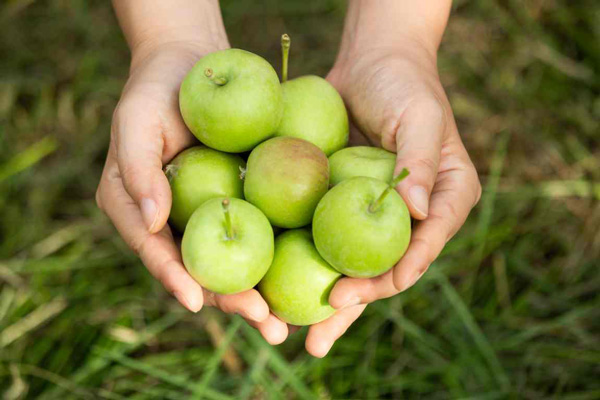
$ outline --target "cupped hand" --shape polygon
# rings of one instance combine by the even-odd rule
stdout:
[[[360,139],[397,153],[395,174],[406,168],[411,172],[396,188],[408,206],[412,217],[416,220],[408,250],[393,269],[382,275],[371,279],[343,278],[334,287],[329,297],[330,305],[340,310],[334,317],[338,322],[336,329],[321,329],[317,326],[311,327],[307,349],[318,348],[329,349],[334,342],[360,314],[366,304],[384,298],[390,297],[411,287],[427,270],[446,244],[464,223],[470,211],[480,199],[481,188],[476,171],[460,138],[449,103],[438,77],[435,55],[416,45],[408,45],[403,48],[376,48],[357,54],[341,54],[327,79],[338,89],[344,99]]]
[[[179,247],[176,243],[167,222],[171,206],[171,193],[169,184],[162,167],[184,149],[195,144],[196,140],[186,127],[179,112],[178,95],[180,82],[198,59],[208,53],[228,46],[209,47],[185,42],[174,42],[134,54],[129,78],[113,115],[110,144],[106,162],[96,196],[97,204],[109,217],[125,241],[139,256],[152,275],[190,311],[197,312],[205,305],[218,307],[225,312],[240,314],[261,331],[267,341],[274,344],[282,342],[288,336],[287,326],[271,314],[262,296],[254,289],[234,295],[217,295],[202,288],[187,272],[183,264]]]

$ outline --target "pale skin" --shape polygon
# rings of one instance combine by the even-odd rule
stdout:
[[[397,0],[352,0],[349,4],[339,55],[327,78],[341,93],[353,122],[353,135],[397,153],[396,173],[407,167],[411,173],[396,188],[405,200],[416,223],[408,251],[394,268],[382,276],[370,279],[342,278],[334,288],[328,300],[339,311],[327,320],[309,327],[306,350],[315,357],[324,357],[335,342],[360,315],[368,303],[400,293],[415,284],[439,254],[447,241],[458,231],[482,193],[478,177],[459,136],[449,103],[439,80],[436,64],[437,51],[450,12],[450,0],[401,1]],[[272,344],[282,343],[296,328],[288,326],[270,313],[267,304],[255,289],[235,295],[216,295],[202,288],[187,273],[182,263],[180,251],[167,224],[171,203],[171,192],[162,167],[178,153],[196,142],[180,117],[177,100],[180,81],[196,61],[206,54],[229,47],[218,3],[212,0],[114,0],[113,5],[132,53],[130,76],[114,113],[109,151],[96,197],[98,205],[109,217],[123,238],[140,257],[152,275],[190,311],[197,312],[205,305],[219,307],[223,312],[240,314]]]

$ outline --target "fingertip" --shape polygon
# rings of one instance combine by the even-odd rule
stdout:
[[[322,358],[326,356],[329,352],[332,346],[333,345],[324,340],[309,341],[307,340],[305,347],[307,352],[311,355],[317,358]]]
[[[403,292],[414,286],[416,282],[420,279],[427,270],[428,266],[424,268],[395,268],[394,272],[393,281],[395,287],[399,292]]]
[[[261,333],[267,342],[272,345],[278,345],[284,342],[287,338],[289,333],[287,325],[272,314],[269,314],[268,318],[264,323],[260,325],[259,329]]]
[[[270,335],[270,336],[267,340],[268,343],[275,346],[276,345],[282,344],[287,338],[288,334],[284,329],[279,329]]]
[[[199,312],[202,308],[203,304],[202,293],[199,294],[195,293],[191,293],[185,294],[181,291],[174,291],[173,294],[181,305],[182,305],[191,312],[195,313]]]
[[[251,289],[247,292],[246,303],[246,307],[244,312],[248,318],[254,321],[259,322],[265,322],[269,318],[270,314],[270,310],[266,302],[262,297],[259,292],[255,289]]]
[[[257,322],[265,322],[269,317],[269,310],[267,304],[257,304],[252,306],[245,310],[246,317],[250,319]]]

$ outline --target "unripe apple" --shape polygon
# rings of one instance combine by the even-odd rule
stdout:
[[[245,168],[245,162],[237,155],[225,153],[202,146],[197,146],[185,150],[176,156],[165,168],[165,172],[170,182],[172,194],[172,204],[170,216],[170,220],[176,228],[183,232],[188,221],[193,212],[205,201],[215,197],[228,197],[243,198],[243,182],[240,176],[241,169]]]
[[[400,195],[393,189],[399,182],[397,178],[390,184],[371,177],[354,177],[340,183],[331,189],[320,201],[315,212],[312,226],[315,245],[322,257],[332,266],[344,275],[357,278],[368,278],[380,275],[392,268],[404,254],[410,241],[411,230],[409,210]]]
[[[181,246],[184,265],[192,277],[203,287],[220,294],[230,294],[242,292],[253,288],[264,276],[272,262],[274,251],[274,237],[272,228],[264,214],[254,206],[244,200],[232,198],[215,198],[205,202],[193,214],[186,227]]]
[[[327,157],[318,147],[304,140],[290,137],[276,137],[263,142],[252,151],[248,159],[244,182],[244,193],[246,200],[258,207],[267,217],[273,225],[284,228],[298,228],[309,224],[319,200],[327,191],[329,183],[329,173]]]
[[[250,150],[259,143],[272,136],[279,125],[282,112],[282,93],[277,74],[269,63],[258,55],[239,49],[227,49],[208,54],[197,62],[182,82],[179,97],[180,107],[183,118],[190,131],[202,142],[212,148],[227,152],[241,152]]]
[[[338,92],[329,82],[322,78],[314,75],[304,76],[287,81],[287,62],[290,41],[288,35],[282,35],[283,63],[282,79],[283,101],[283,115],[279,126],[276,132],[276,136],[289,136],[304,139],[316,145],[328,156],[347,145],[349,134],[349,128],[348,117],[344,103]]]
[[[330,177],[330,186],[334,186],[347,179],[358,176],[363,176],[376,178],[386,182],[392,181],[395,166],[396,156],[395,154],[381,148],[366,146],[357,146],[345,148],[336,152],[329,157]]]
[[[302,229],[285,231],[275,239],[275,253],[273,262],[267,273],[259,284],[258,288],[273,313],[284,322],[294,325],[310,325],[320,322],[334,314],[335,310],[328,303],[329,293],[336,282],[342,275],[326,263],[315,248],[309,231]]]

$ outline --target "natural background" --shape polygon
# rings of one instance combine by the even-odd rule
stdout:
[[[485,188],[482,200],[461,231],[418,285],[405,293],[372,305],[323,360],[311,358],[303,349],[304,329],[278,347],[269,347],[251,327],[209,308],[196,315],[184,311],[150,276],[95,205],[93,198],[107,148],[111,115],[127,75],[128,51],[107,0],[12,0],[0,4],[0,392],[6,399],[35,398],[182,399],[201,394],[208,399],[247,398],[355,398],[600,399],[600,95],[600,8],[596,0],[456,0],[438,63],[462,134]],[[230,0],[221,2],[232,45],[258,53],[279,67],[279,35],[286,31],[294,38],[290,76],[309,73],[325,75],[335,56],[346,6],[342,0]]]

